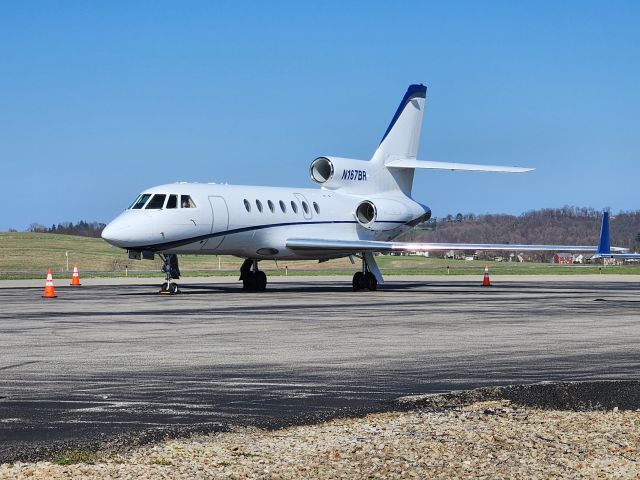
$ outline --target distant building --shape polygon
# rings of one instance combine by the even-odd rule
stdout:
[[[395,251],[397,252],[392,252],[388,255],[395,256],[418,256],[429,257],[430,253],[427,251]]]
[[[553,259],[553,263],[556,264],[572,264],[574,263],[574,259],[573,254],[569,253],[555,253]]]

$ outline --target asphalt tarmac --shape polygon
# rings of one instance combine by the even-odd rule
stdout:
[[[350,277],[280,278],[260,293],[243,293],[235,279],[193,279],[183,283],[183,295],[159,296],[154,281],[129,280],[121,285],[86,285],[76,288],[57,286],[58,299],[41,299],[42,289],[6,283],[0,292],[0,462],[45,456],[49,447],[68,448],[120,436],[152,435],[224,429],[231,425],[277,426],[382,409],[401,396],[489,386],[539,382],[618,379],[640,380],[640,278],[613,279],[603,275],[585,278],[559,277],[518,278],[502,277],[492,287],[482,288],[478,279],[448,277],[391,279],[380,292],[351,292]]]

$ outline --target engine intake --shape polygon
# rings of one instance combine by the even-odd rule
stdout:
[[[324,157],[320,157],[315,159],[312,163],[310,167],[310,173],[312,180],[319,184],[322,184],[329,180],[333,177],[334,173],[334,168],[333,164],[330,159]]]
[[[366,200],[361,202],[356,209],[355,215],[357,220],[361,225],[366,227],[370,227],[375,220],[377,215],[376,206],[370,201]]]

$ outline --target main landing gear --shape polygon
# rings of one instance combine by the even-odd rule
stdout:
[[[161,270],[165,273],[165,281],[162,285],[159,293],[166,295],[174,295],[180,293],[178,286],[175,282],[171,281],[180,278],[180,274],[177,255],[173,254],[160,254],[160,256],[164,262]]]
[[[262,291],[266,290],[267,280],[266,274],[258,269],[258,260],[252,259],[245,259],[240,270],[240,279],[243,283],[243,290],[248,291]]]
[[[372,254],[367,252],[362,254],[362,270],[355,273],[352,282],[353,291],[363,290],[366,289],[372,291],[376,291],[378,287],[378,278],[382,279],[382,277]]]
[[[356,291],[366,289],[373,291],[377,290],[377,280],[374,275],[370,272],[365,272],[359,271],[354,274],[352,281],[353,290]]]

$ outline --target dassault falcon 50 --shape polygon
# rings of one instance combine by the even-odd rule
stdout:
[[[531,168],[453,163],[418,160],[417,155],[427,87],[416,84],[409,87],[371,159],[367,161],[322,155],[311,162],[310,177],[320,188],[280,188],[264,186],[238,186],[203,183],[176,183],[152,187],[143,191],[132,204],[104,229],[102,236],[108,243],[127,250],[131,259],[152,259],[157,253],[162,259],[166,278],[160,292],[178,293],[179,289],[174,280],[180,277],[177,255],[182,254],[234,255],[246,259],[239,270],[244,290],[265,290],[268,277],[258,268],[261,260],[326,260],[348,256],[361,258],[363,266],[353,275],[353,290],[375,290],[383,280],[373,254],[403,251],[472,250],[531,251],[537,250],[596,251],[597,246],[533,245],[393,242],[394,238],[431,217],[431,209],[411,197],[415,169],[430,169],[514,173],[527,172]]]

